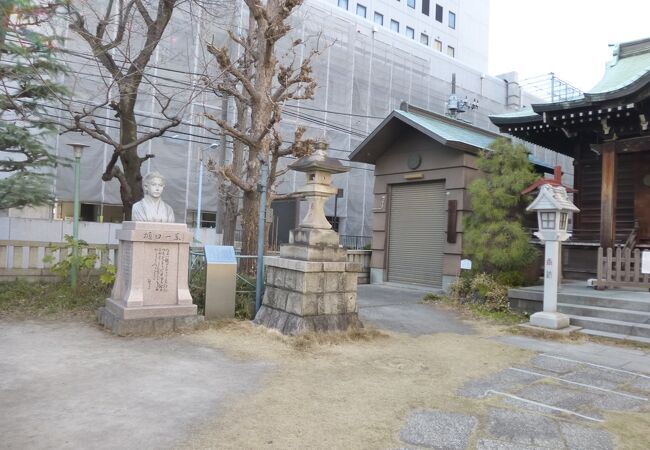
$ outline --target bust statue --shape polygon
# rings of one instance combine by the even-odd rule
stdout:
[[[143,179],[144,198],[140,201],[134,204],[132,210],[132,221],[149,222],[167,222],[171,223],[175,222],[174,212],[171,207],[161,200],[161,196],[165,186],[165,178],[158,172],[149,172]]]

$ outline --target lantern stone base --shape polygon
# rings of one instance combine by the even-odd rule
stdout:
[[[543,312],[538,312],[530,316],[530,324],[534,326],[555,330],[566,328],[570,326],[570,320],[568,316],[564,314],[556,312],[549,312],[541,311]]]
[[[331,246],[303,246],[290,244],[281,248],[281,255],[294,255],[298,258],[330,256],[335,261],[309,260],[282,257],[271,259],[266,263],[266,285],[262,305],[255,318],[255,323],[274,328],[287,335],[296,335],[308,332],[324,332],[345,331],[351,328],[359,328],[363,326],[358,317],[357,296],[357,264],[345,262],[346,250]]]
[[[197,306],[193,304],[188,285],[189,242],[193,239],[185,224],[141,222],[132,222],[126,221],[117,233],[119,244],[116,280],[110,297],[98,312],[99,323],[117,335],[141,335],[158,334],[175,330],[186,330],[198,324],[202,318],[197,317]]]

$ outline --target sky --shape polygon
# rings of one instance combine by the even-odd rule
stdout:
[[[496,75],[513,71],[519,72],[519,81],[554,71],[556,76],[583,91],[591,89],[601,78],[607,61],[611,60],[612,50],[610,44],[650,37],[650,0],[490,0],[490,11],[489,74]]]

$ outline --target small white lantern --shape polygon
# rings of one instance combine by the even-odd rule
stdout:
[[[563,186],[553,186],[546,184],[541,186],[537,198],[528,206],[527,211],[536,211],[538,215],[538,224],[539,230],[535,235],[539,237],[542,241],[554,240],[563,241],[567,240],[570,236],[568,232],[568,218],[570,212],[579,212],[579,210],[568,198],[566,190]]]
[[[573,212],[579,212],[579,210],[568,198],[566,190],[563,186],[553,186],[545,184],[540,187],[538,195],[534,201],[528,206],[527,211],[537,211],[538,217],[539,231],[534,234],[543,241],[545,245],[544,270],[544,290],[543,311],[531,315],[530,320],[531,325],[552,329],[560,329],[569,326],[569,317],[557,312],[557,297],[561,259],[560,254],[561,242],[566,240],[571,236],[568,232],[568,213]]]

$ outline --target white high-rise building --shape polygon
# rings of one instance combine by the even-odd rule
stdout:
[[[373,23],[376,28],[382,27],[456,59],[479,71],[486,72],[488,63],[489,0],[323,0]]]

